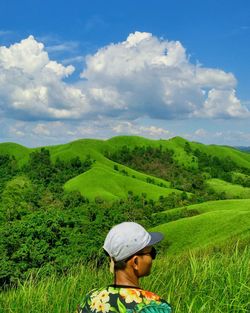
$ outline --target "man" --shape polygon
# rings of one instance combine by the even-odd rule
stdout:
[[[150,274],[152,263],[156,256],[156,249],[152,246],[163,239],[162,233],[153,232],[149,233],[139,224],[132,222],[124,222],[113,227],[108,233],[103,246],[106,253],[110,258],[110,268],[114,275],[114,284],[104,288],[92,290],[84,299],[78,309],[79,313],[91,312],[95,313],[120,312],[124,313],[141,312],[160,312],[171,313],[171,307],[167,302],[152,292],[141,289],[139,285],[139,279]]]

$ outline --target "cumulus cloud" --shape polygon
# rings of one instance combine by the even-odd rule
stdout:
[[[112,128],[113,131],[118,134],[123,134],[136,135],[150,137],[157,138],[162,137],[167,138],[171,137],[172,133],[169,131],[160,127],[154,126],[155,125],[147,126],[143,126],[134,124],[136,123],[128,122],[120,122]]]
[[[32,130],[35,135],[42,136],[50,136],[51,134],[51,133],[48,127],[47,126],[47,125],[40,123],[39,123],[32,129],[34,130]]]
[[[89,111],[90,106],[86,97],[82,90],[72,85],[65,83],[64,79],[73,73],[74,67],[70,65],[66,67],[55,61],[50,60],[48,54],[45,50],[43,44],[36,41],[32,35],[26,39],[9,47],[0,46],[0,110],[7,116],[15,117],[18,119],[66,119],[68,118],[73,119]]]
[[[96,53],[85,58],[85,67],[78,81],[70,84],[66,79],[74,72],[75,68],[66,60],[63,64],[51,59],[44,45],[31,36],[9,47],[0,46],[0,115],[25,120],[94,120],[99,117],[114,118],[130,121],[140,118],[165,119],[216,118],[244,118],[250,115],[248,108],[241,103],[236,94],[237,81],[233,74],[219,69],[206,68],[190,62],[185,49],[179,41],[171,41],[160,39],[147,32],[136,32],[129,35],[125,41],[111,44],[99,49]],[[58,51],[69,47],[70,43],[67,47],[61,46],[49,47],[50,51]]]
[[[202,108],[199,110],[195,111],[193,115],[199,117],[221,117],[219,118],[237,117],[242,118],[250,116],[249,111],[246,106],[241,105],[240,101],[237,98],[235,94],[235,90],[219,90],[214,88],[209,90],[207,99],[205,101]]]
[[[215,118],[220,117],[226,118],[243,117],[250,116],[247,108],[242,106],[235,93],[237,81],[232,73],[227,73],[222,70],[202,67],[198,65],[191,64],[184,48],[180,42],[174,41],[161,40],[149,33],[136,32],[128,36],[124,42],[109,45],[98,50],[96,54],[86,57],[86,67],[81,76],[87,80],[93,107],[99,106],[101,113],[109,115],[121,116],[133,119],[143,116],[147,116],[151,118],[176,119],[199,117]]]

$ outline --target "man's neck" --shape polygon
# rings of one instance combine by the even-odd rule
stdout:
[[[138,277],[135,276],[130,274],[125,271],[116,271],[115,274],[115,279],[114,283],[117,285],[124,285],[134,287],[139,287],[139,281]]]

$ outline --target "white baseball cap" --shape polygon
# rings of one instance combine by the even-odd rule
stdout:
[[[104,249],[109,255],[112,258],[116,261],[124,260],[139,251],[148,246],[150,246],[159,242],[163,239],[163,234],[158,232],[148,232],[140,225],[134,222],[123,222],[113,227],[109,232],[106,237],[103,247]]]

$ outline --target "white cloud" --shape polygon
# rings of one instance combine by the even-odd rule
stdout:
[[[86,79],[90,94],[93,109],[98,106],[100,113],[133,119],[143,116],[147,116],[151,118],[175,119],[182,119],[194,117],[223,118],[245,117],[245,113],[249,112],[247,108],[242,106],[235,93],[236,79],[232,73],[227,73],[222,70],[201,67],[190,63],[185,50],[181,43],[177,41],[161,40],[149,33],[136,32],[129,35],[126,41],[115,44],[111,44],[98,50],[96,54],[86,57],[86,67],[81,76]],[[96,97],[91,94],[91,90],[98,90],[99,96],[108,92],[109,97]],[[223,98],[223,94],[227,94],[227,102]],[[218,95],[215,102],[215,88]],[[112,94],[107,91],[112,90]]]
[[[250,143],[250,133],[246,131],[238,130],[231,130],[225,129],[219,130],[219,131],[215,129],[214,131],[201,128],[202,129],[197,129],[196,131],[183,134],[178,134],[181,136],[191,141],[195,141],[202,142],[206,144],[216,144],[220,145],[239,146],[250,146],[249,141]]]
[[[23,137],[25,136],[25,132],[22,131],[14,127],[10,127],[9,132],[11,134],[18,137]]]
[[[33,132],[35,135],[42,136],[50,136],[51,134],[51,133],[47,125],[40,123],[38,124],[33,128]]]
[[[221,87],[222,88],[226,88],[224,87],[230,88],[234,88],[236,85],[236,80],[233,74],[231,73],[225,73],[225,72],[221,70],[215,69],[202,68],[198,67],[196,70],[196,80],[197,84],[204,88],[212,88],[216,86],[217,89]]]
[[[9,47],[0,46],[0,111],[2,115],[20,120],[86,120],[90,119],[94,120],[101,116],[103,117],[131,121],[141,118],[162,119],[217,118],[242,118],[249,117],[249,111],[236,96],[236,79],[232,73],[227,73],[222,70],[202,67],[191,63],[182,44],[178,41],[169,41],[158,38],[149,33],[137,32],[129,35],[125,41],[109,45],[98,50],[95,54],[87,56],[85,60],[86,67],[81,74],[82,79],[72,84],[65,80],[76,70],[67,60],[62,64],[49,58],[48,50],[53,51],[66,50],[75,44],[71,42],[46,48],[31,36]],[[79,55],[75,61],[80,60]]]
[[[157,138],[161,137],[168,138],[172,136],[171,132],[167,130],[153,125],[149,126],[144,126],[136,125],[135,123],[127,122],[121,122],[111,128],[113,131],[118,134],[130,134],[142,136]]]
[[[199,129],[197,129],[194,133],[195,135],[199,137],[203,137],[207,136],[208,132],[207,134],[207,131],[201,128]]]
[[[224,118],[233,117],[246,118],[250,116],[250,113],[247,107],[243,106],[237,98],[235,94],[235,90],[232,89],[224,90],[213,89],[208,92],[208,96],[204,103],[202,108],[198,111],[199,110],[195,111],[193,115],[199,117],[217,117]]]
[[[17,119],[63,119],[67,118],[75,119],[90,110],[90,106],[86,97],[82,90],[65,82],[62,80],[72,74],[74,70],[73,66],[65,66],[55,61],[51,61],[42,43],[39,43],[31,36],[26,39],[9,47],[0,47],[0,108],[6,116],[10,116]]]

